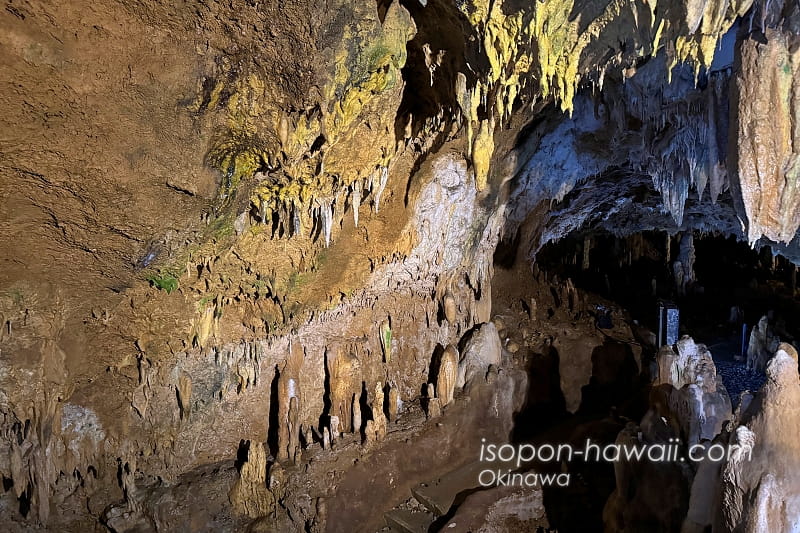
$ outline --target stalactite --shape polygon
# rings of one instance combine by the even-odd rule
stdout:
[[[353,212],[354,223],[355,227],[358,227],[359,221],[359,210],[361,202],[362,194],[362,186],[360,180],[356,180],[351,186],[351,205]]]
[[[192,382],[190,377],[185,374],[181,374],[178,381],[176,394],[178,399],[181,421],[189,417],[191,410]]]
[[[449,324],[455,324],[457,320],[457,305],[454,297],[451,291],[447,289],[443,298],[442,303],[443,312],[445,317]]]
[[[668,265],[671,260],[671,237],[669,233],[667,233],[669,232],[665,233],[665,264]]]
[[[392,351],[392,333],[390,319],[389,317],[388,319],[381,322],[379,329],[380,341],[384,359],[384,362],[388,363],[391,361]]]
[[[592,238],[589,236],[585,236],[583,242],[582,270],[588,270],[590,266],[590,255],[592,247]]]
[[[319,216],[321,232],[325,241],[325,246],[329,247],[330,243],[333,219],[333,210],[332,201],[329,199],[317,199]]]
[[[301,208],[297,202],[293,202],[292,207],[292,236],[296,237],[301,236],[302,231],[301,214]]]
[[[374,191],[373,196],[374,200],[373,204],[375,213],[379,212],[380,203],[382,194],[385,188],[388,181],[388,166],[381,166],[379,170],[378,181],[377,186],[373,186]]]
[[[272,210],[268,209],[267,202],[262,200],[260,206],[260,216],[262,224],[267,225],[268,215],[271,215],[271,211]]]

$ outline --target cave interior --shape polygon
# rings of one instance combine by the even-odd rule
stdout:
[[[2,531],[406,533],[437,532],[800,532],[800,291],[800,1],[791,0],[391,0],[368,2],[293,0],[57,2],[6,0],[0,21],[0,517]]]

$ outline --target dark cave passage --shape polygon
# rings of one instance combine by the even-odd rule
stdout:
[[[688,254],[681,247],[681,234],[670,236],[663,232],[644,232],[623,238],[607,234],[571,235],[560,241],[546,245],[537,255],[536,262],[543,270],[562,279],[570,278],[576,287],[600,295],[627,310],[636,324],[658,333],[658,301],[674,302],[680,313],[680,335],[689,335],[710,348],[733,402],[737,404],[739,394],[747,388],[754,392],[763,382],[763,371],[746,369],[747,349],[753,329],[766,315],[774,337],[794,345],[800,326],[797,318],[800,305],[796,296],[796,266],[781,255],[774,255],[768,247],[756,251],[732,237],[696,234],[693,239],[690,280],[682,287],[679,279],[683,273],[676,274],[676,264]]]

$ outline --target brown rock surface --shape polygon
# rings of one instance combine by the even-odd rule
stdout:
[[[789,531],[800,521],[800,487],[794,474],[800,466],[800,427],[797,417],[800,412],[800,378],[796,360],[785,351],[779,350],[767,365],[767,381],[755,397],[730,435],[729,444],[737,445],[721,468],[715,527],[722,531]]]
[[[800,174],[800,75],[800,52],[797,45],[797,36],[788,36],[778,30],[766,29],[766,44],[753,40],[745,40],[741,49],[741,66],[737,79],[738,102],[737,141],[739,167],[738,172],[739,184],[748,222],[748,241],[754,242],[763,235],[777,242],[790,242],[800,226],[800,190],[797,185]]]

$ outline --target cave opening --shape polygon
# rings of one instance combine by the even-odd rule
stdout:
[[[674,404],[675,388],[660,383],[659,304],[673,303],[680,315],[678,335],[669,345],[683,338],[706,346],[718,375],[734,409],[760,389],[766,379],[761,352],[774,351],[781,342],[796,346],[798,308],[795,264],[769,247],[753,248],[733,236],[713,232],[649,230],[621,236],[605,231],[577,230],[541,246],[534,254],[527,255],[524,229],[499,243],[494,258],[496,268],[493,289],[496,307],[503,309],[500,334],[507,350],[519,355],[529,374],[529,393],[525,407],[515,418],[513,440],[519,443],[569,442],[578,445],[585,439],[612,445],[631,423],[664,413]],[[542,471],[569,471],[574,482],[567,490],[543,487],[544,503],[551,526],[568,531],[601,529],[607,504],[616,488],[613,464],[577,464],[572,462],[558,465],[536,465]],[[689,495],[684,486],[669,504],[677,517],[688,507]],[[575,501],[580,501],[585,513],[574,514]],[[680,438],[690,438],[690,432],[679,431]]]
[[[748,352],[754,328],[758,337],[759,322],[765,317],[769,328],[767,342],[776,345],[780,342],[795,344],[800,326],[797,320],[797,266],[768,247],[754,249],[732,236],[694,232],[675,233],[648,231],[620,237],[607,233],[574,233],[556,242],[548,243],[537,253],[535,261],[543,271],[562,280],[569,279],[578,288],[600,295],[625,309],[637,331],[659,332],[658,302],[674,302],[680,312],[679,336],[689,335],[708,346],[734,404],[738,403],[738,395],[745,390],[757,390],[763,381],[763,368],[748,368]]]

